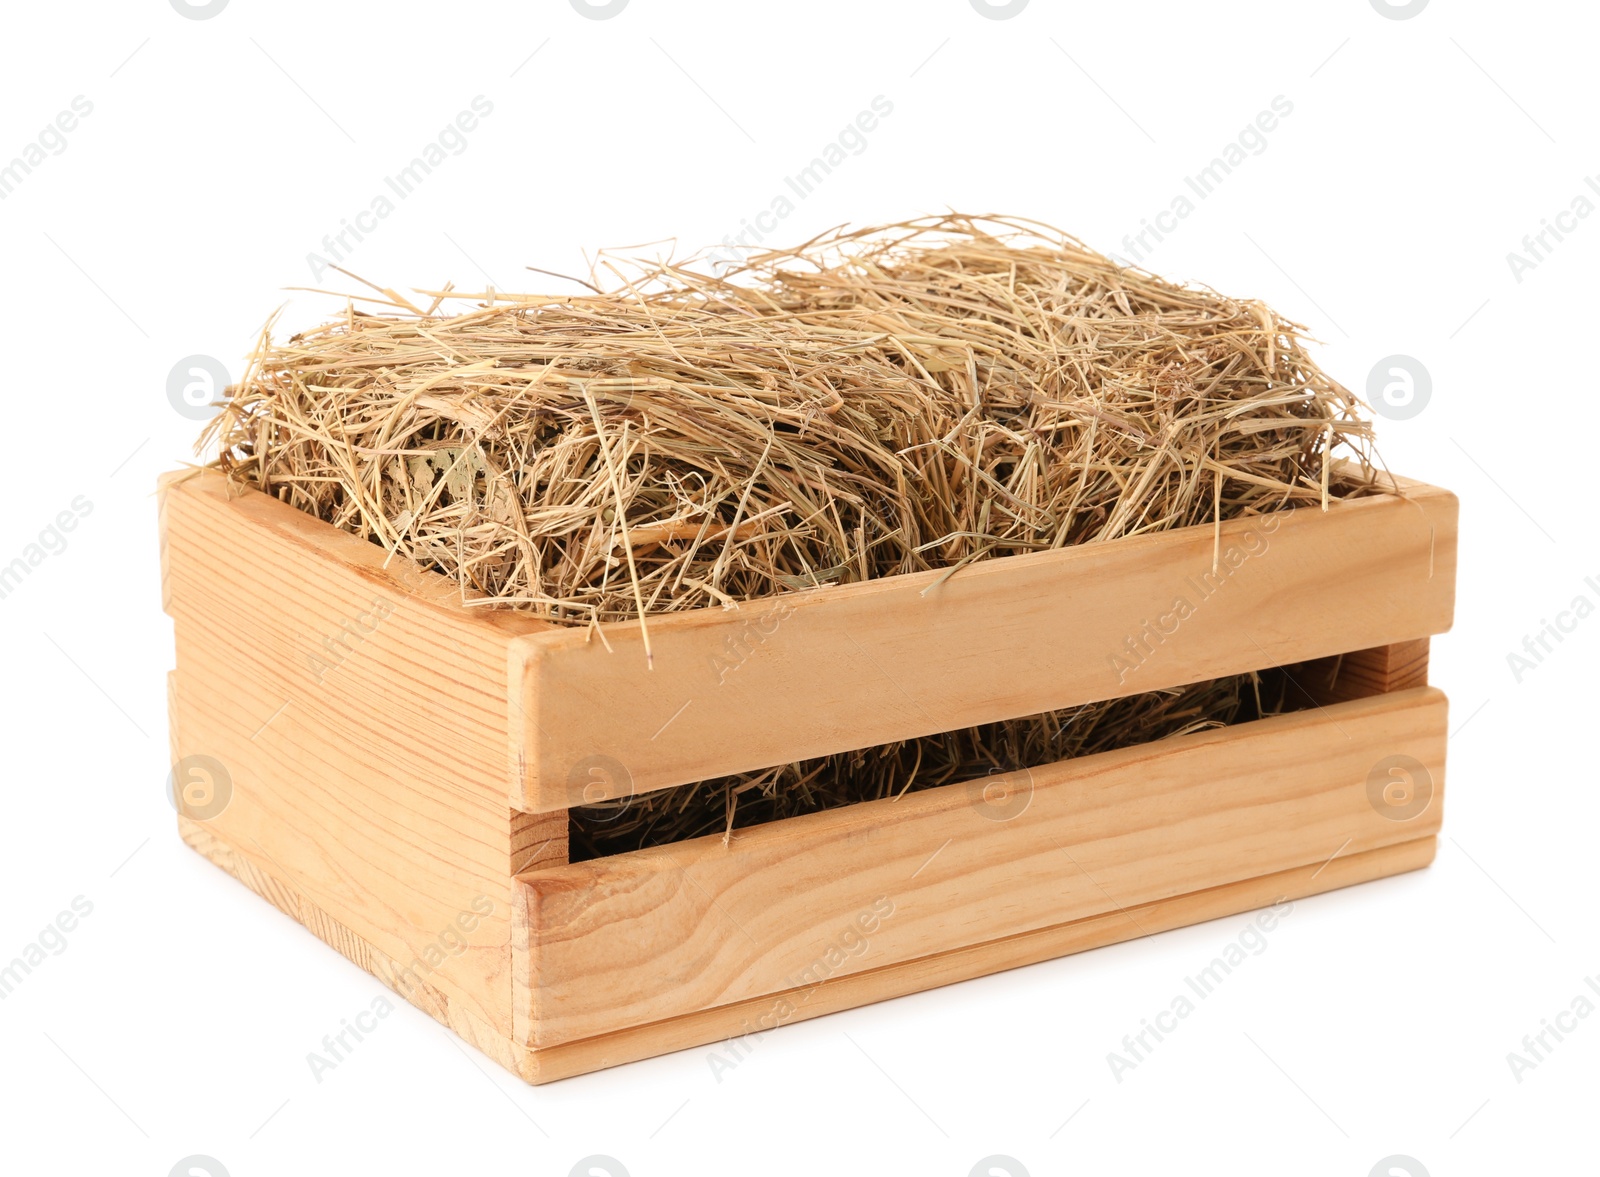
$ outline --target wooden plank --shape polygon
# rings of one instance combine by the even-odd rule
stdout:
[[[530,1046],[545,1047],[779,992],[827,959],[831,976],[861,971],[1431,835],[1439,829],[1448,707],[1440,691],[1423,689],[1360,700],[1070,761],[737,831],[728,846],[715,836],[525,874]],[[1373,800],[1368,778],[1392,756],[1414,757],[1431,779],[1432,803],[1406,820],[1392,819],[1403,811]]]
[[[1454,597],[1457,501],[1449,492],[1407,482],[1404,497],[1384,495],[1227,523],[1220,528],[1199,527],[977,563],[954,573],[917,574],[651,619],[654,667],[647,666],[636,622],[608,625],[604,643],[583,629],[555,629],[512,642],[513,690],[520,689],[518,808],[551,810],[958,728],[1432,635],[1451,626]]]
[[[465,609],[450,582],[406,565],[383,566],[382,550],[255,492],[230,495],[220,476],[204,474],[167,482],[163,495],[168,598],[177,655],[173,702],[176,760],[203,755],[222,765],[232,793],[225,807],[204,821],[208,833],[257,870],[279,880],[331,920],[509,1040],[512,1029],[510,940],[514,891],[511,879],[534,843],[551,842],[542,861],[565,861],[565,815],[516,816],[509,805],[507,643],[544,625],[511,612]],[[186,802],[183,815],[198,820],[204,811]]]
[[[908,961],[829,977],[813,984],[538,1049],[523,1048],[518,1070],[530,1082],[543,1083],[700,1045],[727,1041],[743,1051],[765,1030],[862,1005],[1259,908],[1428,866],[1435,856],[1436,837],[1428,836],[1362,852],[1341,854],[1327,863],[1313,864],[1114,911]]]

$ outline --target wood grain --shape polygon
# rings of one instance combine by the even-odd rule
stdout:
[[[212,834],[257,869],[293,888],[318,910],[509,1039],[512,1029],[510,940],[514,873],[526,860],[531,843],[548,842],[542,862],[565,861],[565,815],[515,816],[508,803],[510,722],[506,675],[508,641],[543,625],[520,615],[463,608],[451,584],[411,566],[383,568],[383,551],[253,491],[230,496],[220,476],[205,474],[169,481],[164,488],[166,597],[174,625],[173,729],[178,757],[204,755],[221,762],[231,781],[231,801],[205,824]]]
[[[1323,864],[1311,864],[964,947],[937,952],[918,959],[828,978],[819,983],[539,1049],[524,1049],[519,1071],[530,1083],[545,1083],[694,1046],[718,1043],[724,1055],[754,1044],[744,1036],[771,1024],[786,1025],[846,1009],[1255,909],[1286,899],[1293,900],[1428,866],[1435,856],[1436,837],[1428,836],[1358,853],[1346,852]]]
[[[554,630],[512,641],[513,688],[521,691],[518,807],[544,811],[1236,673],[1431,636],[1448,628],[1453,616],[1457,502],[1449,492],[1406,482],[1405,497],[1377,496],[1222,525],[1191,528],[973,564],[954,574],[917,574],[651,619],[654,667],[646,665],[637,623],[604,626],[606,643],[583,630]]]
[[[1297,706],[1320,706],[1427,685],[1430,642],[1427,637],[1314,660],[1287,668],[1290,676],[1290,702]]]
[[[533,1046],[549,1045],[783,990],[823,960],[832,976],[1018,933],[1432,834],[1440,823],[1447,708],[1442,693],[1424,688],[1093,756],[738,831],[728,846],[713,836],[527,874]],[[1367,779],[1376,762],[1393,754],[1409,755],[1428,768],[1437,794],[1427,811],[1408,821],[1391,821],[1369,802]]]

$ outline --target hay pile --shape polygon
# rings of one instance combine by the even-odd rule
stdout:
[[[567,626],[629,620],[647,629],[649,616],[802,590],[1250,515],[1363,491],[1331,482],[1329,458],[1342,449],[1370,472],[1370,431],[1354,397],[1320,371],[1302,346],[1302,329],[1264,306],[1122,268],[1067,236],[1027,222],[950,216],[825,237],[716,277],[673,263],[625,271],[603,258],[613,289],[561,296],[426,294],[420,306],[391,291],[283,343],[264,339],[201,444],[218,443],[218,466],[234,478],[456,580],[468,604],[515,607]],[[854,795],[933,783],[964,765],[1039,744],[1037,717],[972,737],[982,741],[911,774],[844,758],[716,784],[722,798],[767,796],[775,817],[825,787]],[[695,786],[633,804],[683,805]]]

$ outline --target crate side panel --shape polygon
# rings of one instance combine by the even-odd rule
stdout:
[[[543,1047],[786,990],[819,975],[840,976],[1432,835],[1438,829],[1442,804],[1447,705],[1441,692],[1424,688],[1194,735],[738,831],[728,845],[712,837],[527,874],[533,1047]],[[1370,798],[1374,769],[1394,755],[1420,763],[1433,791],[1430,805],[1403,821]]]
[[[208,813],[204,795],[183,809],[236,854],[305,897],[308,903],[505,1036],[512,1034],[510,933],[517,846],[549,825],[561,843],[550,860],[565,858],[564,823],[555,817],[520,821],[508,805],[506,647],[511,635],[531,631],[462,609],[427,574],[404,575],[380,568],[382,551],[256,493],[230,498],[215,476],[169,485],[163,497],[167,575],[177,654],[172,703],[179,765],[204,756],[223,767],[229,795],[218,812]]]
[[[1454,495],[1410,485],[1407,498],[1381,496],[1251,519],[972,564],[953,575],[919,574],[650,619],[653,660],[647,663],[638,624],[614,623],[602,643],[586,631],[554,631],[512,644],[525,714],[518,805],[548,810],[1252,670],[1429,636],[1449,628],[1453,616],[1457,506]]]

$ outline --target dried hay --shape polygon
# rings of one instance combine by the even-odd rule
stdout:
[[[1066,235],[1030,222],[951,216],[823,237],[714,277],[685,264],[622,265],[603,255],[583,295],[427,292],[420,307],[390,289],[349,303],[340,319],[277,343],[267,333],[207,434],[229,476],[456,580],[468,605],[514,607],[565,626],[629,620],[647,629],[651,614],[738,604],[755,598],[1246,516],[1365,492],[1372,476],[1370,430],[1353,396],[1319,370],[1302,344],[1303,329],[1265,307],[1119,266]],[[862,799],[1100,748],[1043,732],[1114,729],[1133,739],[1236,712],[1239,680],[1054,714],[638,798],[610,830],[714,828],[728,826],[735,796],[745,815],[776,817],[813,807],[806,797]],[[1329,476],[1336,452],[1353,457],[1356,477],[1341,484]]]

